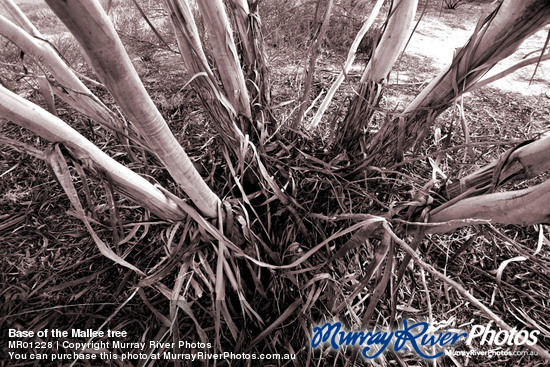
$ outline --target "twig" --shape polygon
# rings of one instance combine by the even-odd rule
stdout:
[[[476,307],[482,311],[502,329],[503,329],[510,333],[512,332],[512,328],[490,309],[477,299],[460,284],[436,270],[434,267],[420,259],[419,255],[403,240],[394,233],[387,222],[383,222],[382,225],[392,238],[406,251],[420,267],[428,272],[437,279],[441,280],[449,285]],[[541,357],[550,362],[550,353],[536,344],[532,345],[526,345],[528,348],[535,352]]]

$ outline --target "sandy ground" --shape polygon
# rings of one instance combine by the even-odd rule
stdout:
[[[454,50],[464,45],[475,28],[477,22],[483,12],[491,7],[490,3],[467,3],[462,5],[456,10],[429,10],[421,21],[406,50],[406,54],[420,57],[431,63],[434,70],[440,70],[450,64]],[[550,94],[550,62],[546,61],[540,64],[531,84],[530,82],[535,68],[534,64],[524,68],[490,85],[506,91],[512,91],[528,95]],[[515,54],[504,60],[486,76],[490,76],[513,65],[532,52],[542,48],[548,33],[548,27],[545,28],[532,36],[524,42]],[[413,82],[422,80],[417,76],[406,72],[399,75],[400,80]],[[539,55],[535,53],[528,57]],[[429,75],[421,75],[425,77]]]

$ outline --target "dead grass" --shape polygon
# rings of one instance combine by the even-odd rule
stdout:
[[[44,163],[9,146],[0,149],[0,293],[2,298],[0,329],[88,328],[121,329],[130,333],[126,341],[202,340],[193,316],[211,343],[219,339],[219,350],[264,353],[297,353],[298,361],[286,365],[322,364],[327,365],[363,365],[351,352],[311,351],[308,345],[311,325],[336,317],[352,327],[369,303],[349,296],[363,279],[379,245],[375,240],[358,245],[350,241],[352,234],[337,234],[359,222],[345,214],[377,214],[409,204],[431,177],[431,168],[426,159],[437,154],[438,146],[425,144],[418,158],[377,178],[352,176],[347,157],[330,154],[330,129],[342,116],[361,69],[353,70],[325,123],[309,139],[299,138],[292,147],[270,156],[270,146],[291,143],[284,140],[270,144],[264,157],[276,182],[300,203],[307,236],[301,233],[295,219],[283,206],[265,205],[263,196],[251,199],[260,219],[270,218],[270,227],[266,234],[257,221],[251,226],[259,237],[241,251],[273,265],[290,264],[329,238],[334,238],[290,271],[256,266],[231,251],[230,266],[238,280],[238,287],[229,286],[224,302],[231,319],[214,314],[217,256],[212,239],[192,220],[171,224],[155,220],[116,195],[121,229],[113,228],[104,186],[96,180],[88,182],[92,190],[90,212],[98,235],[132,264],[148,273],[145,279],[101,256],[81,221],[67,214],[69,202]],[[511,326],[548,329],[547,297],[550,292],[548,251],[533,256],[539,234],[535,228],[481,226],[462,230],[446,236],[431,236],[420,244],[421,257],[439,271],[456,280]],[[180,90],[188,78],[173,54],[155,50],[143,59],[141,42],[130,48],[146,87],[187,151],[201,163],[201,171],[215,191],[236,202],[239,193],[197,98],[188,89]],[[476,159],[465,157],[465,149],[450,150],[444,157],[441,168],[454,178],[469,172],[498,156],[517,140],[529,139],[548,129],[550,101],[544,94],[528,96],[495,88],[485,88],[465,97],[464,103]],[[472,323],[487,324],[487,316],[467,303],[453,288],[410,265],[393,300],[389,292],[384,293],[374,315],[376,326],[388,325],[393,309],[397,318],[456,320],[456,327],[468,328]],[[289,49],[281,45],[270,48],[275,115],[282,124],[291,117],[300,85],[303,49]],[[434,74],[440,60],[412,52],[401,59],[398,77],[390,81],[381,107],[399,111],[417,94],[430,74]],[[95,131],[69,109],[62,109],[62,118],[73,122],[110,153],[121,157],[120,147],[113,146],[110,135]],[[528,356],[460,359],[462,365],[539,365],[540,359]],[[328,51],[320,59],[315,85],[317,92],[328,89],[339,67]],[[464,143],[455,108],[440,117],[436,126],[451,134],[453,146]],[[164,171],[151,158],[146,165],[128,162],[135,169],[158,180],[181,197]],[[7,122],[0,127],[4,136],[44,149],[47,145]],[[411,353],[388,354],[376,361],[380,365],[429,365]],[[175,312],[174,302],[160,294],[159,285],[175,289],[183,281],[182,294],[191,313]],[[500,285],[496,280],[497,270],[504,260],[524,255],[528,261],[512,263],[503,271]],[[361,297],[369,297],[381,278],[380,271],[372,277]],[[242,295],[262,319],[261,323],[243,307]],[[541,335],[539,346],[550,349],[550,334]],[[345,301],[355,305],[336,314],[333,309]],[[398,248],[393,271],[395,275],[404,255]],[[80,193],[86,180],[73,172]],[[454,364],[447,356],[437,361],[441,366]],[[236,341],[232,335],[230,319],[239,333]],[[466,4],[457,10],[470,16]],[[129,237],[125,243],[117,244],[116,238]],[[12,84],[13,74],[2,73]],[[5,350],[5,338],[1,338],[0,347]],[[437,187],[429,193],[437,198]]]

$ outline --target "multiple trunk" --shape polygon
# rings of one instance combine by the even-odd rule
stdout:
[[[407,108],[398,119],[386,122],[374,137],[359,144],[362,130],[367,127],[382,94],[384,83],[396,59],[402,51],[411,30],[418,0],[395,0],[385,31],[361,79],[359,94],[352,103],[343,125],[336,135],[340,146],[357,153],[360,149],[367,153],[369,163],[384,166],[400,158],[405,151],[421,141],[431,122],[461,94],[475,83],[500,60],[511,54],[525,38],[547,24],[550,16],[550,4],[543,0],[516,1],[505,0],[481,20],[467,45],[458,51],[453,61]],[[210,67],[189,4],[183,0],[163,0],[171,17],[179,47],[193,82],[212,117],[223,140],[235,154],[242,156],[248,138],[259,126],[261,139],[269,102],[267,76],[254,1],[252,11],[245,0],[228,0],[230,14],[236,26],[233,33],[222,0],[198,0],[209,36],[216,69]],[[112,25],[98,2],[47,0],[49,5],[75,36],[95,72],[147,145],[158,157],[173,177],[205,216],[217,217],[220,201],[200,176],[146,92]],[[499,223],[529,224],[548,220],[548,214],[537,199],[549,195],[547,183],[525,190],[508,193],[491,193],[497,186],[514,179],[530,177],[550,168],[549,138],[515,148],[501,160],[447,187],[452,201],[431,211],[431,222],[448,222],[434,225],[428,232],[443,232],[468,224],[468,218]],[[181,210],[147,181],[109,159],[89,142],[53,116],[2,88],[1,114],[51,141],[63,143],[82,161],[91,162],[90,167],[103,173],[125,193],[162,218],[176,220],[182,216]],[[19,27],[0,15],[0,32],[24,50],[52,76],[47,80],[58,96],[99,123],[120,129],[122,125],[117,117],[87,89],[12,3],[7,1],[9,12]]]
[[[271,102],[269,76],[265,54],[263,36],[261,30],[261,25],[258,10],[258,0],[250,1],[250,5],[246,0],[229,0],[227,4],[234,20],[237,41],[237,48],[241,57],[242,68],[245,74],[247,88],[250,96],[252,116],[253,120],[263,124],[269,124],[271,133],[274,129],[273,125],[275,122],[273,116],[268,108]],[[262,130],[263,126],[259,125],[259,130]]]
[[[206,184],[185,152],[170,130],[166,122],[157,109],[146,91],[125,50],[112,24],[99,3],[94,1],[80,0],[67,2],[60,0],[47,0],[48,4],[76,38],[90,63],[96,74],[112,95],[123,112],[146,140],[150,149],[154,152],[165,166],[173,178],[189,196],[202,213],[209,217],[216,217],[220,200]]]
[[[104,179],[110,180],[118,191],[137,202],[160,218],[176,221],[184,218],[185,214],[174,201],[166,197],[164,193],[148,181],[131,170],[108,156],[95,145],[61,120],[38,106],[0,86],[0,115],[28,129],[37,135],[53,143],[60,143],[67,147],[73,157],[81,162],[82,166]]]
[[[171,18],[179,49],[188,70],[192,75],[192,86],[197,90],[205,108],[209,114],[220,137],[233,153],[235,157],[243,156],[243,142],[247,133],[253,141],[262,143],[267,120],[272,120],[271,115],[266,108],[270,104],[269,85],[266,65],[263,53],[263,43],[257,17],[250,9],[245,1],[235,0],[228,2],[236,25],[236,36],[239,43],[235,41],[224,4],[220,0],[198,2],[209,36],[209,43],[213,56],[216,72],[211,68],[206,57],[193,14],[187,1],[181,0],[164,0],[164,5]],[[243,60],[238,60],[240,54]]]
[[[216,276],[216,301],[224,300],[225,280],[232,282],[241,274],[231,272],[232,257],[224,256],[225,246],[240,250],[226,235],[239,244],[252,238],[248,226],[253,222],[263,227],[268,241],[261,247],[251,246],[246,250],[264,248],[271,254],[270,246],[281,234],[272,237],[271,214],[256,213],[277,199],[285,207],[274,215],[292,214],[305,238],[309,235],[296,208],[300,206],[279,188],[263,162],[263,158],[249,141],[247,135],[257,139],[254,143],[263,144],[269,112],[269,91],[257,20],[245,0],[226,0],[236,27],[236,44],[222,0],[197,0],[207,29],[215,66],[210,66],[188,2],[183,0],[163,0],[171,18],[181,54],[192,77],[191,82],[199,93],[224,143],[240,160],[237,170],[226,153],[227,165],[242,196],[241,208],[248,207],[256,217],[235,215],[228,202],[224,203],[226,227],[216,228],[179,199],[109,157],[96,146],[54,115],[0,86],[0,116],[11,120],[54,144],[60,144],[75,162],[98,177],[112,183],[114,188],[164,220],[179,221],[189,215],[218,242],[218,266]],[[522,40],[548,22],[550,5],[547,0],[505,1],[479,24],[468,44],[458,52],[451,66],[438,76],[396,120],[387,122],[370,142],[360,132],[367,127],[380,100],[388,73],[402,50],[411,29],[418,0],[396,0],[384,33],[361,79],[359,94],[352,103],[343,125],[336,134],[337,144],[352,153],[365,152],[368,158],[359,165],[375,164],[381,166],[393,162],[422,138],[433,119],[500,60],[513,52]],[[202,179],[145,90],[112,25],[98,2],[89,0],[45,0],[76,38],[98,77],[109,91],[124,114],[139,133],[138,139],[155,154],[205,217],[218,218],[222,203]],[[493,193],[496,188],[507,182],[533,177],[550,168],[550,137],[515,147],[499,160],[447,187],[450,201],[426,213],[423,233],[445,233],[466,225],[484,223],[528,225],[550,221],[550,181],[520,191]],[[19,27],[0,16],[0,32],[30,55],[48,74],[47,82],[60,98],[97,122],[115,129],[123,129],[124,125],[74,74],[17,9],[11,5],[11,13]],[[383,278],[375,290],[363,319],[363,327],[367,324],[391,277],[394,239],[388,229],[367,271],[371,276],[387,257]],[[245,172],[264,182],[270,190],[259,190],[253,195],[244,191]],[[217,320],[215,333],[219,335],[220,313],[231,323],[231,316],[224,302],[216,304]],[[365,227],[348,241],[364,243],[374,230]],[[331,240],[344,234],[339,231],[295,262],[301,262]],[[256,314],[239,292],[242,309]],[[351,67],[355,51],[351,50],[342,75]],[[328,102],[344,78],[340,77],[327,97]],[[361,32],[366,32],[375,18],[371,15]],[[282,145],[287,155],[294,148]],[[282,174],[286,167],[273,164]],[[319,117],[323,114],[328,103],[324,102]],[[356,246],[346,244],[340,252]],[[375,5],[376,13],[382,5],[380,0]],[[330,166],[311,155],[329,170]],[[234,233],[239,225],[244,234]],[[327,0],[328,14],[333,0]],[[282,261],[274,252],[274,261]],[[363,292],[365,282],[356,292]],[[296,308],[284,312],[289,316]],[[327,14],[321,33],[328,22]],[[303,108],[299,113],[299,122],[303,115]],[[316,59],[312,56],[311,71]],[[259,278],[252,278],[260,286]]]
[[[374,50],[371,58],[361,78],[359,91],[352,101],[342,127],[339,131],[337,137],[338,145],[353,153],[357,152],[364,141],[361,141],[362,131],[367,128],[371,121],[382,96],[382,88],[395,62],[404,49],[407,40],[411,33],[415,14],[418,4],[418,0],[399,0],[394,2],[385,30],[378,44]]]
[[[543,0],[533,0],[523,1],[505,0],[485,17],[481,19],[467,44],[456,53],[450,66],[444,70],[427,86],[403,112],[405,122],[400,122],[398,118],[385,124],[369,143],[368,154],[374,165],[385,166],[400,159],[403,152],[422,142],[430,126],[436,117],[446,109],[469,87],[476,82],[501,60],[512,54],[526,38],[550,22],[550,2]]]
[[[171,18],[174,31],[179,49],[188,71],[192,76],[192,85],[201,99],[206,110],[211,116],[214,127],[223,141],[231,150],[237,154],[241,148],[242,132],[235,123],[238,119],[238,114],[230,100],[226,96],[208,62],[191,9],[186,1],[180,0],[164,0],[164,6]]]

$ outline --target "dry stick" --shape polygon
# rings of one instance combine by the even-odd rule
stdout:
[[[138,10],[140,14],[142,17],[162,43],[166,46],[168,50],[172,52],[177,53],[177,51],[174,51],[170,46],[164,39],[160,34],[152,23],[147,16],[136,0],[132,0],[132,1]]]
[[[544,51],[545,51],[548,45],[550,38],[550,31],[549,31],[543,47],[541,50],[541,53],[538,60],[530,80],[529,82],[529,86],[532,83],[537,71],[540,64],[544,55]]]
[[[397,291],[404,276],[411,259],[411,255],[405,255],[397,273],[396,279],[394,283],[394,288],[392,291],[392,305],[390,318],[389,325],[392,326],[395,324],[396,320]],[[414,236],[411,243],[410,247],[414,250],[416,249],[424,237],[423,232],[417,231]]]
[[[407,159],[401,162],[395,164],[387,169],[389,170],[393,170],[404,165],[418,161],[427,159],[429,157],[437,156],[438,154],[450,152],[461,149],[466,148],[481,146],[485,146],[492,145],[496,146],[513,145],[519,144],[525,141],[523,140],[512,140],[508,141],[497,141],[493,142],[489,141],[483,142],[478,142],[467,144],[463,144],[457,145],[444,149],[438,150],[434,152],[425,155]]]
[[[248,94],[245,79],[237,51],[235,42],[229,20],[225,10],[225,6],[222,0],[200,0],[196,2],[201,12],[209,37],[213,58],[218,70],[218,74],[224,90],[227,97],[238,113],[248,119],[251,119],[251,107],[250,98]]]
[[[304,88],[304,92],[300,101],[300,107],[295,120],[292,127],[297,130],[303,118],[307,105],[306,103],[309,99],[312,82],[318,55],[327,30],[330,18],[332,12],[333,0],[328,0],[323,20],[313,40],[311,53],[309,62],[309,66],[305,73],[307,74]],[[321,0],[319,0],[318,5],[319,6]]]
[[[345,63],[339,75],[327,93],[326,97],[321,104],[310,125],[311,128],[316,128],[329,105],[336,92],[350,71],[355,58],[356,53],[360,43],[363,38],[372,25],[384,2],[383,0],[378,0],[369,16],[356,36],[351,46]]]
[[[419,255],[403,240],[394,233],[387,222],[383,222],[382,225],[387,232],[413,259],[421,268],[427,271],[436,278],[446,283],[452,287],[472,304],[482,311],[500,327],[510,333],[512,332],[512,328],[490,309],[482,303],[466,290],[462,285],[439,272],[429,264],[420,259]],[[544,349],[535,344],[536,345],[527,345],[527,347],[549,362],[550,360],[550,353]]]
[[[471,139],[470,132],[467,119],[466,121],[466,116],[464,112],[464,96],[463,94],[459,97],[459,101],[457,104],[459,112],[459,116],[463,132],[466,146],[468,144],[464,157],[464,161],[467,156],[469,156],[470,160],[473,161],[475,160],[475,153],[473,149],[470,144],[471,144]]]
[[[9,138],[5,136],[0,136],[0,144],[8,146],[12,149],[22,154],[25,153],[35,158],[45,161],[46,157],[43,151],[25,143]],[[0,174],[0,178],[7,174],[11,169]]]
[[[304,301],[300,298],[299,298],[291,304],[276,320],[259,334],[255,339],[250,342],[248,346],[244,351],[247,352],[256,344],[265,338],[268,334],[272,333],[275,329],[291,316],[293,313]]]
[[[532,64],[537,63],[537,65],[542,62],[550,59],[550,54],[546,54],[548,55],[533,57],[534,58],[525,59],[502,71],[490,77],[481,80],[472,85],[465,90],[464,93],[471,92],[482,87],[502,78],[503,78],[519,69]]]
[[[113,251],[108,245],[99,238],[91,226],[87,216],[83,208],[69,172],[69,168],[61,151],[59,144],[55,144],[55,146],[46,153],[47,158],[47,162],[53,170],[55,175],[70,201],[76,212],[76,217],[82,221],[100,251],[103,255],[119,265],[123,266],[135,272],[139,275],[143,276],[146,274]]]
[[[385,259],[387,259],[386,266],[386,270],[388,267],[389,259],[394,255],[388,253],[390,246],[391,248],[390,238],[385,234],[383,239],[377,247],[372,260],[369,264],[364,272],[365,275],[361,281],[355,286],[355,290],[348,296],[349,302],[343,302],[332,310],[333,314],[339,314],[347,306],[350,311],[353,306],[353,299],[361,293],[368,284],[373,276],[377,271]],[[376,287],[369,304],[369,308],[373,308],[368,317],[364,316],[367,322],[370,320],[370,315],[374,310],[374,308],[378,302],[380,294],[385,288],[387,283],[382,280]],[[362,328],[367,327],[366,322],[362,324]],[[379,290],[383,282],[383,289]],[[328,263],[332,262],[332,258],[327,262]],[[357,232],[363,231],[367,226],[364,228]],[[385,269],[384,275],[387,273]],[[374,303],[371,307],[370,305]]]
[[[428,311],[428,316],[430,325],[433,325],[433,321],[432,304],[429,290],[427,284],[426,279],[425,272],[423,268],[421,268],[421,277],[422,285],[423,285],[426,298]],[[435,356],[436,352],[435,345],[431,348],[433,348],[433,353]],[[435,359],[434,361],[434,367],[435,365]]]
[[[102,330],[129,302],[138,292],[140,288],[135,288],[135,289],[125,301],[117,307],[113,313],[101,324],[97,330]],[[78,356],[78,352],[77,354],[77,358],[71,363],[71,367],[75,365],[80,358]],[[94,337],[90,337],[87,342],[87,343],[91,343]],[[83,348],[79,350],[82,351],[86,350]]]
[[[385,246],[387,254],[385,267],[382,278],[375,288],[370,301],[364,314],[361,323],[362,329],[367,327],[374,312],[376,307],[378,304],[383,293],[386,289],[391,277],[393,267],[394,251],[394,247],[390,237],[387,232],[386,232],[381,242],[380,246]]]
[[[195,316],[189,304],[186,299],[182,296],[174,297],[172,293],[168,287],[159,281],[151,287],[157,290],[165,297],[171,302],[175,302],[177,306],[181,309],[191,318],[195,325],[195,328],[199,337],[201,341],[206,344],[208,341],[206,334],[199,322]]]

